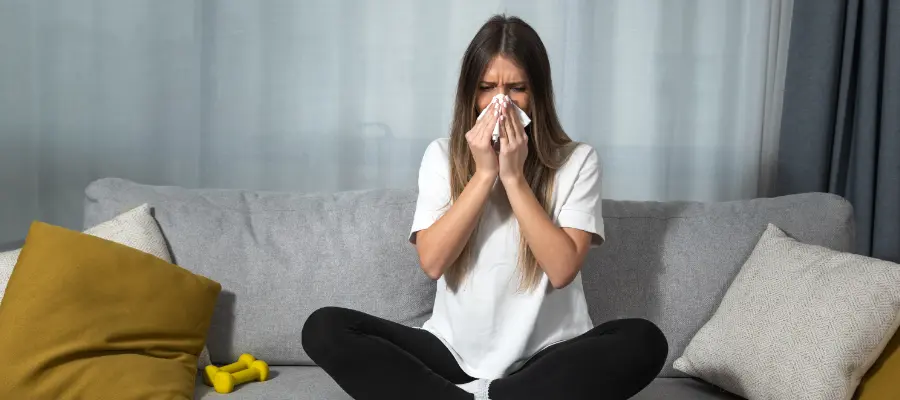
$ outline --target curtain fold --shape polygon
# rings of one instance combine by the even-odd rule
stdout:
[[[0,185],[0,243],[20,239],[33,219],[79,228],[84,187],[92,180],[111,175],[150,184],[318,192],[374,188],[414,186],[421,156],[429,141],[447,135],[460,59],[469,40],[491,14],[501,12],[521,16],[538,30],[550,54],[557,105],[564,128],[575,139],[597,147],[605,166],[605,197],[636,200],[731,200],[758,196],[771,172],[772,141],[777,142],[777,103],[780,95],[778,65],[785,56],[785,1],[657,0],[530,0],[376,1],[344,0],[0,0]]]
[[[795,4],[784,103],[778,171],[777,194],[813,191],[831,192],[846,197],[854,206],[857,228],[857,252],[896,262],[900,261],[900,0],[796,0]]]

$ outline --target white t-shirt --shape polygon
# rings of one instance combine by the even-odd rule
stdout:
[[[518,369],[537,352],[555,343],[573,338],[593,328],[584,295],[580,272],[571,284],[560,290],[554,290],[545,273],[534,291],[518,291],[519,279],[517,264],[519,249],[519,227],[499,180],[495,185],[483,211],[472,249],[473,268],[456,293],[449,290],[443,277],[438,280],[433,315],[422,327],[439,338],[453,354],[463,371],[475,378],[496,379],[506,376]],[[601,215],[601,167],[597,152],[589,145],[579,144],[565,165],[557,171],[554,193],[552,218],[558,226],[579,229],[593,234],[592,245],[598,245],[603,242],[604,227]],[[443,138],[430,143],[426,151],[419,171],[419,192],[410,241],[414,242],[416,232],[428,228],[449,208],[450,195],[449,172],[449,139]]]

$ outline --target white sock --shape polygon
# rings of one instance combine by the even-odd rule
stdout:
[[[492,380],[485,379],[481,379],[477,381],[478,383],[476,392],[472,393],[475,395],[474,400],[490,400],[489,395],[489,387]]]
[[[474,394],[478,389],[479,379],[477,379],[470,382],[463,384],[458,384],[457,386],[466,392]]]
[[[456,385],[460,388],[467,392],[475,395],[475,400],[490,400],[488,396],[488,390],[491,380],[485,379],[477,379],[468,383]]]

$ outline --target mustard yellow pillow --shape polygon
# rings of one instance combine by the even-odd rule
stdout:
[[[204,346],[215,303],[221,288],[219,284],[148,254],[111,241],[35,221],[31,227],[0,307],[0,399],[191,399],[193,395],[197,358]]]
[[[890,341],[878,359],[863,378],[855,396],[859,400],[900,400],[900,387],[897,382],[900,381],[900,331],[898,331]]]

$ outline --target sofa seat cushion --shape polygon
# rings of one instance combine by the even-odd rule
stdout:
[[[271,380],[260,383],[250,383],[237,387],[235,391],[226,397],[230,400],[352,400],[321,368],[313,366],[274,366],[270,368]],[[701,381],[689,378],[659,378],[632,399],[637,400],[739,400],[742,399]],[[224,398],[198,380],[195,389],[195,400]]]
[[[632,398],[632,400],[660,400],[662,399],[671,400],[741,400],[742,398],[727,392],[721,389],[699,380],[690,378],[656,378],[649,386]]]
[[[236,387],[234,392],[227,395],[227,400],[353,400],[350,396],[345,393],[321,368],[314,366],[270,366],[270,379],[265,382],[256,382],[244,384]],[[208,399],[224,399],[223,395],[216,393],[213,388],[205,385],[199,378],[196,383],[194,396],[195,400]]]
[[[238,387],[235,391],[227,396],[229,400],[353,400],[321,368],[308,366],[291,366],[289,367],[274,367],[270,368],[271,380],[264,382],[249,383]],[[658,378],[632,399],[636,400],[741,400],[741,398],[699,380],[688,378]],[[194,400],[209,399],[221,399],[222,395],[218,394],[210,387],[205,385],[198,379],[194,394]]]

